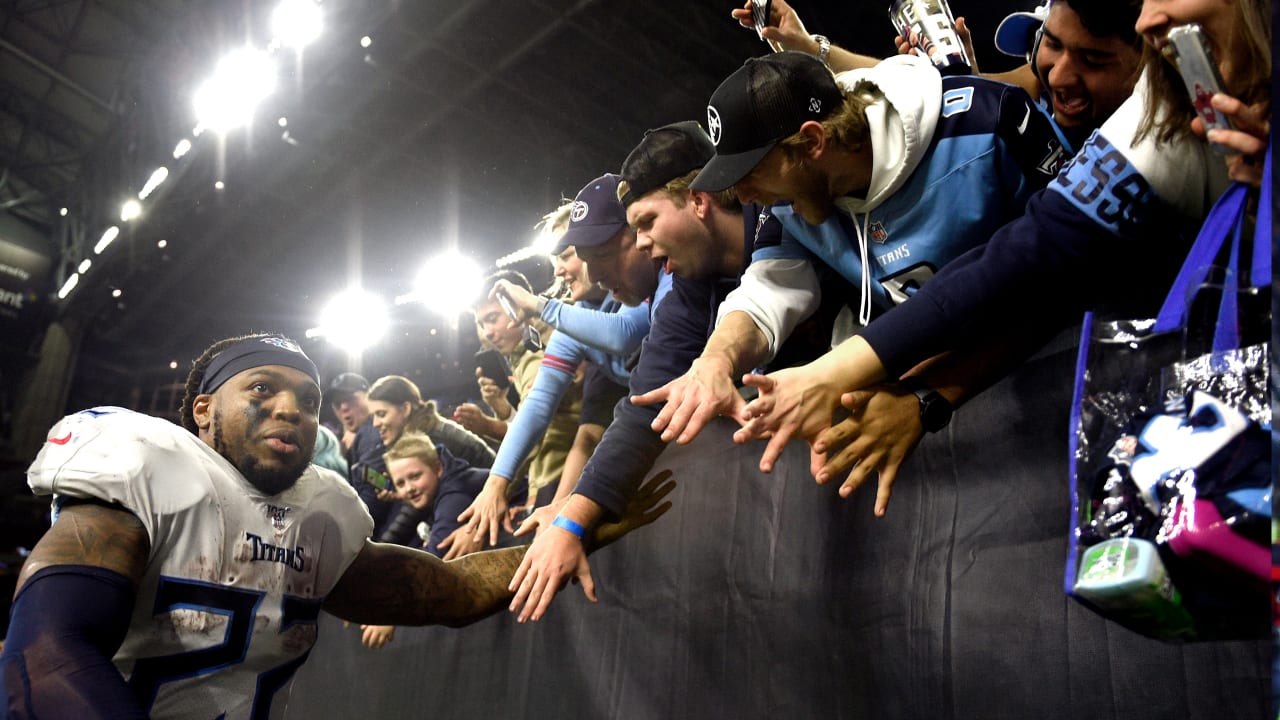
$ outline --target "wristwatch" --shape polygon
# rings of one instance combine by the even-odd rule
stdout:
[[[917,377],[912,376],[900,379],[899,385],[917,396],[920,406],[920,417],[923,429],[927,432],[937,432],[948,425],[954,411],[954,406],[944,397],[936,391],[928,387]]]
[[[818,45],[818,51],[816,56],[825,66],[829,66],[829,57],[831,44],[828,38],[819,34],[815,34],[811,37]]]

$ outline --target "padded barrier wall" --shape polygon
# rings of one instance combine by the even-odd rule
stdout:
[[[733,445],[730,421],[720,421],[687,447],[671,446],[659,464],[676,470],[675,506],[664,518],[590,558],[601,602],[592,606],[572,584],[557,597],[547,618],[521,627],[505,612],[464,629],[400,628],[389,646],[376,652],[359,646],[359,632],[323,614],[320,642],[296,678],[287,716],[291,718],[810,718],[964,719],[1213,720],[1268,717],[1270,652],[1268,641],[1173,645],[1150,640],[1102,620],[1063,595],[1062,580],[1069,516],[1066,439],[1074,350],[1061,341],[961,410],[947,429],[925,439],[899,475],[886,518],[873,518],[871,487],[844,501],[809,477],[807,446],[794,442],[771,476],[757,472],[759,448]]]

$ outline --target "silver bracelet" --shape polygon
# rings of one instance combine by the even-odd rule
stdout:
[[[819,34],[815,34],[811,37],[818,45],[818,51],[816,56],[824,65],[829,67],[829,57],[831,44],[828,38]]]

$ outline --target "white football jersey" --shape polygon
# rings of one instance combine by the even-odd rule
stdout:
[[[56,424],[28,473],[28,483],[37,494],[53,494],[55,514],[63,498],[95,498],[127,508],[139,518],[150,538],[150,557],[138,593],[131,627],[114,661],[151,718],[241,718],[282,716],[288,684],[316,641],[318,612],[324,599],[365,544],[373,522],[355,492],[341,476],[312,464],[289,490],[275,496],[264,496],[228,461],[193,434],[168,421],[117,408],[101,407],[70,415]]]

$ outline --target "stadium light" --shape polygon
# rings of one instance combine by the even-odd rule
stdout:
[[[58,292],[57,297],[60,299],[65,299],[68,295],[76,286],[79,280],[79,273],[74,273],[68,277]]]
[[[100,254],[104,251],[106,247],[110,245],[119,234],[119,228],[113,225],[106,229],[94,247],[94,254]]]
[[[142,189],[138,194],[138,200],[145,199],[167,179],[169,172],[167,167],[161,166],[153,172]]]
[[[276,82],[276,69],[271,57],[264,52],[253,48],[242,48],[229,54],[219,62],[213,76],[196,91],[194,101],[198,122],[202,127],[222,133],[249,123],[252,119],[256,105],[274,90]]]
[[[141,205],[137,200],[131,199],[122,204],[120,215],[122,221],[127,222],[139,216],[142,209]]]
[[[374,294],[359,288],[353,288],[335,296],[325,307],[320,316],[320,327],[307,331],[307,337],[320,336],[354,355],[375,344],[385,335],[389,322],[385,304],[381,298]]]
[[[397,305],[415,301],[420,302],[429,310],[450,319],[456,318],[458,314],[470,308],[477,298],[483,279],[480,265],[455,250],[449,250],[429,260],[418,273],[412,291],[396,299]]]
[[[271,22],[273,36],[281,45],[300,50],[320,35],[323,23],[321,10],[318,4],[312,0],[283,0],[272,13]]]

